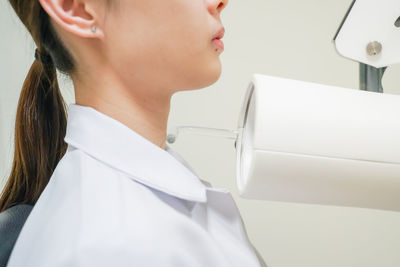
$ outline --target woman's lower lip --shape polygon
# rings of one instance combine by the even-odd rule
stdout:
[[[218,39],[213,39],[212,42],[215,47],[223,50],[224,48],[224,42],[223,44],[222,40]]]

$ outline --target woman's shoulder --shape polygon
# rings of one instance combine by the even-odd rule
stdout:
[[[95,244],[98,244],[98,249],[113,247],[118,249],[122,246],[136,246],[136,252],[145,253],[141,249],[142,242],[166,240],[173,243],[171,237],[178,234],[188,221],[175,208],[167,205],[159,195],[149,188],[132,179],[78,150],[74,150],[66,153],[55,169],[49,183],[36,203],[21,232],[19,239],[16,244],[14,258],[25,257],[33,262],[42,262],[47,259],[46,251],[52,251],[53,255],[65,252],[64,248],[96,248]],[[165,249],[169,244],[158,244]],[[81,252],[79,257],[86,257]],[[77,253],[75,250],[67,253]],[[95,261],[95,256],[89,258]]]
[[[123,198],[124,194],[130,194],[134,191],[139,190],[139,192],[135,192],[135,196],[140,196],[140,184],[131,179],[127,179],[126,175],[120,171],[105,163],[78,149],[68,151],[58,164],[50,180],[49,185],[45,190],[53,191],[57,191],[66,199],[73,197],[75,194],[79,194],[80,198],[75,198],[76,201],[82,201],[82,205],[90,204],[95,206],[102,205],[107,209],[107,203],[115,205],[120,201],[124,201]]]
[[[135,235],[146,229],[154,227],[153,233],[157,233],[157,229],[168,228],[172,231],[183,223],[190,221],[190,215],[185,201],[172,196],[141,183],[139,179],[116,169],[94,158],[80,150],[76,149],[68,152],[58,165],[52,177],[53,184],[43,192],[44,194],[39,204],[43,206],[43,212],[48,211],[47,216],[56,216],[52,214],[58,213],[57,218],[70,221],[75,219],[75,225],[80,232],[96,235],[97,231],[108,232],[111,236],[118,232],[131,233]],[[58,209],[55,213],[49,211]]]
[[[53,191],[58,192],[59,200],[62,200],[61,195],[67,201],[72,198],[77,206],[85,209],[81,215],[96,218],[96,216],[91,211],[100,213],[105,216],[105,213],[124,212],[128,207],[132,209],[138,206],[151,205],[153,200],[157,199],[151,190],[133,178],[119,170],[110,166],[78,149],[67,152],[57,166],[51,178],[53,182],[49,189]],[[123,214],[112,214],[115,216]]]

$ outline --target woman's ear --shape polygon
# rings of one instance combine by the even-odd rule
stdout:
[[[38,0],[43,8],[56,23],[65,30],[79,36],[86,38],[95,38],[104,39],[104,34],[100,22],[103,20],[99,17],[101,14],[96,13],[95,8],[99,8],[101,6],[93,6],[96,1],[74,0]]]

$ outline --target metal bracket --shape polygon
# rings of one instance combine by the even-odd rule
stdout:
[[[362,90],[374,92],[378,92],[383,93],[383,89],[382,82],[383,76],[387,67],[380,68],[376,68],[372,66],[366,64],[360,63],[359,67],[360,71],[360,89]]]

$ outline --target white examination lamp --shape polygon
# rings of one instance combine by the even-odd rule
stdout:
[[[377,67],[388,65],[390,57],[380,56],[380,59],[363,58],[361,72],[361,86],[364,91],[274,77],[260,74],[253,74],[252,80],[248,86],[239,116],[238,130],[215,129],[187,126],[175,127],[166,139],[172,144],[181,132],[188,132],[226,137],[234,140],[237,153],[237,184],[240,195],[245,198],[266,200],[367,208],[400,211],[400,95],[376,93],[381,90],[380,79],[383,75],[384,69],[365,64],[372,60]],[[355,46],[355,41],[346,42],[343,36],[354,37],[352,22],[360,26],[362,32],[364,24],[355,19],[362,15],[361,9],[369,7],[368,3],[378,3],[376,0],[356,0],[352,5],[335,38],[335,45],[342,44],[338,50],[343,55],[358,60],[361,53],[347,53],[347,47]],[[399,8],[400,4],[393,0],[379,1],[379,7],[388,3]],[[384,39],[373,39],[383,42],[383,51],[392,38],[386,35]],[[371,19],[366,11],[365,19]]]

